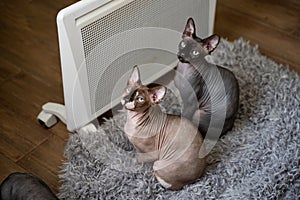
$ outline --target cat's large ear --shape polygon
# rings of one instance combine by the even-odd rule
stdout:
[[[166,89],[167,91],[166,87],[159,85],[161,86],[157,86],[153,88],[149,89],[150,97],[150,99],[152,103],[157,104],[161,102],[164,97],[166,93]]]
[[[182,37],[196,37],[196,31],[195,24],[193,18],[189,18],[187,21]]]
[[[202,45],[204,49],[206,49],[208,53],[210,53],[215,50],[215,49],[218,45],[220,40],[220,37],[219,36],[214,34],[214,35],[209,36],[209,37],[202,40]]]
[[[140,75],[138,66],[136,64],[133,68],[133,70],[128,82],[128,85],[133,86],[141,85]]]

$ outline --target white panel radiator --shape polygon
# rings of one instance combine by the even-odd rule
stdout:
[[[119,103],[121,94],[130,73],[135,64],[140,65],[143,82],[148,83],[162,76],[176,66],[177,59],[176,54],[179,41],[187,19],[192,16],[196,23],[197,32],[200,36],[205,37],[212,33],[213,27],[216,0],[90,0],[82,0],[60,11],[57,17],[58,32],[64,92],[65,106],[53,104],[46,104],[38,118],[44,124],[49,127],[52,122],[46,122],[45,115],[49,118],[54,114],[65,122],[69,131],[74,131],[84,126]]]

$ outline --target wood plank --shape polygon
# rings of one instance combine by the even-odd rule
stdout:
[[[24,117],[24,114],[20,114],[16,113],[6,106],[2,100],[0,107],[0,139],[1,137],[0,144],[0,152],[4,154],[12,160],[17,161],[18,160],[28,153],[29,153],[40,144],[46,140],[52,133],[46,130],[39,125],[35,118],[32,120],[28,120],[28,117]]]
[[[4,83],[4,82],[9,80],[15,76],[19,73],[21,72],[21,70],[18,66],[14,65],[10,62],[2,57],[0,57],[0,85]]]
[[[296,37],[300,38],[300,27],[299,27],[294,31],[293,30],[292,34],[295,38]]]
[[[39,177],[51,188],[54,193],[56,193],[58,192],[59,180],[58,173],[54,173],[52,172],[47,168],[37,159],[34,157],[28,156],[18,162],[17,164],[22,167],[26,169],[29,173],[33,174]]]
[[[23,114],[17,114],[22,112],[23,111],[18,112],[14,112],[13,109],[15,108],[9,108],[6,104],[3,100],[0,106],[0,115],[1,113],[0,120],[0,126],[4,132],[3,135],[6,134],[9,136],[11,135],[15,135],[21,137],[34,145],[38,145],[40,144],[48,138],[51,133],[46,130],[42,127],[39,124],[36,119],[36,117],[33,112],[31,115],[30,115],[22,113]]]
[[[18,165],[14,162],[12,161],[2,154],[0,154],[0,161],[1,165],[0,170],[0,183],[10,174],[14,172],[27,172],[26,170]]]
[[[66,142],[67,142],[69,138],[73,133],[69,132],[67,129],[66,125],[64,123],[60,122],[58,122],[55,126],[50,128],[51,129],[47,129],[47,131],[49,131],[62,139]]]
[[[246,15],[248,15],[261,23],[270,25],[273,28],[277,28],[277,30],[281,30],[285,31],[289,33],[293,32],[297,27],[300,27],[300,20],[299,7],[298,9],[292,4],[288,1],[278,1],[276,0],[271,3],[267,0],[242,0],[244,1],[236,0],[222,0],[217,3],[222,6],[226,6],[237,12],[241,12]]]
[[[7,94],[7,96],[2,96],[4,92],[0,92],[2,94],[0,97],[0,134],[1,138],[0,143],[1,143],[0,152],[4,154],[8,157],[14,161],[18,160],[26,154],[33,150],[36,146],[43,142],[50,134],[39,130],[38,129],[40,128],[34,118],[34,124],[30,117],[28,107],[24,106],[24,102],[21,100],[15,100],[15,97],[9,98]],[[2,99],[6,97],[8,99]]]
[[[55,135],[52,135],[48,140],[43,143],[33,151],[31,153],[29,156],[27,156],[23,158],[19,161],[17,162],[20,164],[24,162],[23,160],[29,160],[26,157],[29,157],[38,161],[40,165],[42,165],[46,168],[53,173],[55,173],[59,172],[59,166],[61,165],[64,158],[63,153],[65,148],[66,142],[66,141]],[[25,165],[24,168],[26,168]]]
[[[38,114],[41,110],[42,104],[48,100],[55,99],[55,93],[57,93],[53,87],[48,88],[43,82],[40,82],[29,76],[25,75],[20,76],[0,86],[0,126],[1,130],[0,135],[2,139],[1,142],[1,152],[3,153],[16,162],[26,154],[32,151],[37,146],[46,140],[52,133],[40,126],[36,118]],[[49,93],[45,93],[45,89],[50,91]],[[62,98],[59,94],[57,98]],[[60,134],[63,135],[66,131]]]
[[[299,10],[300,8],[300,2],[297,0],[289,0],[283,1],[279,0],[275,0],[275,2],[285,7],[289,6],[290,7],[294,7]],[[267,1],[269,0],[263,0],[266,1],[267,3],[271,3]]]
[[[27,153],[31,152],[36,146],[36,145],[20,136],[13,131],[10,131],[12,128],[10,124],[7,125],[10,126],[8,130],[5,129],[5,127],[0,127],[0,153],[11,159],[12,161],[16,161],[20,159]]]
[[[36,119],[37,115],[41,110],[42,104],[50,100],[58,101],[62,99],[62,94],[58,94],[57,90],[53,87],[49,87],[45,84],[36,80],[31,77],[26,75],[22,75],[21,77],[16,78],[11,81],[7,82],[0,87],[0,93],[2,94],[0,97],[0,101],[5,108],[18,117],[16,118],[23,117],[27,123],[33,122],[36,123]]]
[[[34,77],[27,73],[20,73],[10,81],[8,81],[4,84],[0,86],[1,98],[0,96],[1,101],[8,102],[13,102],[17,104],[20,102],[19,105],[15,105],[21,109],[26,109],[30,113],[35,112],[36,115],[40,111],[42,104],[48,101],[63,102],[63,97],[62,86],[57,85],[55,84],[51,85],[44,81],[38,80]]]
[[[0,16],[3,15],[0,19],[0,25],[3,27],[0,31],[1,35],[0,40],[1,52],[4,52],[7,59],[14,57],[13,64],[21,67],[25,70],[34,75],[48,81],[44,76],[48,77],[52,75],[52,78],[58,77],[61,83],[61,73],[60,69],[57,37],[56,22],[56,15],[59,9],[49,9],[49,7],[46,3],[38,1],[32,1],[25,3],[20,1],[13,4],[8,1],[4,1],[3,5],[0,10]],[[7,47],[15,47],[13,48],[5,48]]]
[[[16,163],[29,172],[34,174],[40,177],[53,189],[57,192],[57,187],[59,184],[59,180],[58,175],[60,170],[59,166],[61,166],[64,159],[63,153],[66,143],[67,142],[57,136],[53,135],[46,141],[28,155],[23,158]]]
[[[16,39],[24,39],[27,43],[36,42],[36,44],[40,44],[37,47],[44,43],[49,44],[43,47],[47,49],[52,49],[57,47],[57,43],[53,42],[57,39],[56,28],[56,16],[59,10],[77,1],[72,0],[60,2],[56,1],[31,1],[23,2],[25,1],[16,0],[13,4],[8,0],[2,0],[1,2],[0,15],[4,15],[0,19],[0,23],[6,25],[3,31],[8,29],[8,32],[10,32],[14,35],[15,34],[32,35],[29,41],[27,37],[16,37]],[[19,31],[12,31],[14,30],[21,30]],[[16,41],[13,40],[9,42]]]
[[[58,54],[55,54],[52,58],[51,53],[46,51],[40,50],[33,46],[21,47],[17,48],[20,50],[12,49],[7,49],[4,45],[10,46],[11,45],[15,46],[15,44],[4,44],[0,44],[0,49],[2,58],[9,61],[12,65],[21,68],[23,72],[26,72],[37,79],[44,82],[46,84],[53,84],[61,86],[62,82],[61,73],[61,69],[58,58]]]
[[[223,6],[219,5],[217,8],[217,12],[215,24],[215,32],[219,34],[223,37],[228,38],[231,40],[242,36],[246,39],[251,41],[253,45],[254,44],[258,44],[262,52],[272,52],[275,58],[280,58],[287,61],[282,64],[288,64],[294,69],[298,72],[300,72],[299,58],[300,52],[299,44],[299,40],[291,37],[287,35],[282,32],[279,32],[271,28],[260,24],[255,20],[249,17],[237,12],[233,12],[230,8]]]

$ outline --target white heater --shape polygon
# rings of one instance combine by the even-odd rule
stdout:
[[[38,118],[42,125],[49,127],[55,124],[57,116],[66,124],[69,131],[74,131],[83,127],[119,103],[123,88],[134,65],[139,65],[143,82],[148,83],[152,82],[174,68],[177,62],[177,47],[186,22],[189,17],[193,17],[196,23],[197,33],[203,37],[211,35],[213,28],[216,0],[89,0],[82,0],[60,11],[57,18],[59,42],[65,105],[50,103],[45,104]]]

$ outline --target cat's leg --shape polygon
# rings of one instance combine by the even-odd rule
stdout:
[[[210,114],[201,109],[197,109],[194,113],[191,122],[197,127],[201,134],[203,138],[204,138],[207,132],[209,126],[210,120]]]
[[[183,186],[187,184],[186,177],[186,173],[183,169],[188,169],[181,165],[184,165],[184,163],[172,162],[172,164],[165,166],[164,161],[159,160],[155,162],[153,167],[154,171],[154,175],[159,183],[160,183],[164,188],[174,190],[178,190],[182,189]]]
[[[157,160],[156,162],[155,160],[153,167],[154,171],[153,174],[157,180],[164,188],[168,189],[172,189],[172,183],[166,179],[170,179],[170,175],[171,177],[174,172],[173,171],[173,170],[168,167],[169,165],[170,164],[166,163],[162,160]]]
[[[224,126],[222,132],[221,136],[222,135],[223,135],[229,131],[231,131],[234,125],[234,123],[236,116],[234,115],[235,116],[230,116],[230,118],[227,118],[225,121]]]
[[[211,115],[204,111],[200,109],[199,109],[195,111],[195,112],[192,119],[193,124],[197,127],[201,134],[203,138],[206,136],[208,129],[210,125]],[[222,136],[233,128],[234,123],[236,116],[237,115],[233,114],[232,115],[228,117],[226,115],[225,123],[224,121],[223,127],[217,127],[222,129],[221,136]]]
[[[158,175],[156,175],[158,174],[154,172],[154,175],[159,183],[165,188],[168,189],[172,187],[172,185],[171,184],[167,182]]]

